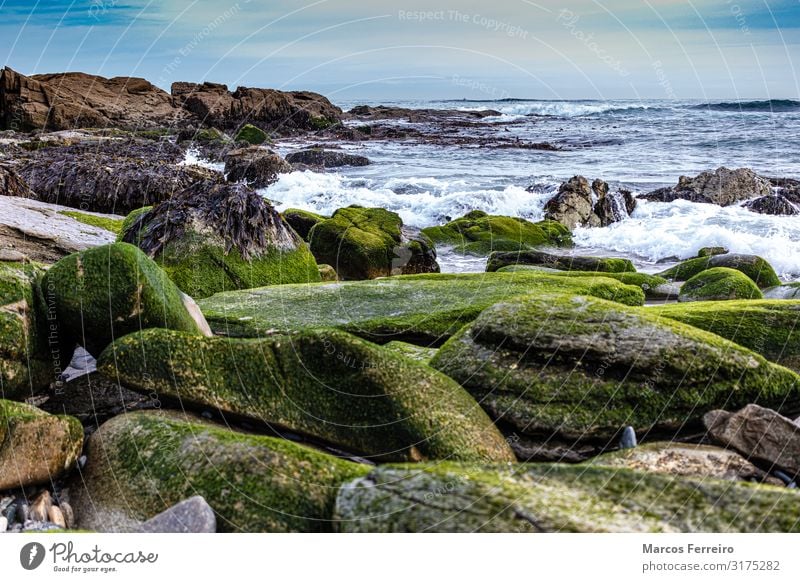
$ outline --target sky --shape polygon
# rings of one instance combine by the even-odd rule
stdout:
[[[736,99],[799,98],[800,89],[800,0],[561,0],[372,0],[28,0],[0,0],[0,51],[5,65],[25,74],[79,71],[100,75],[144,77],[167,91],[173,81],[210,81],[236,85],[320,91],[336,102],[418,99]]]

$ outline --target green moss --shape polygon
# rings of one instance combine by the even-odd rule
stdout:
[[[284,219],[304,240],[309,241],[308,237],[311,229],[318,223],[327,219],[327,217],[308,211],[297,209],[287,209],[281,214]]]
[[[237,143],[243,141],[255,145],[259,145],[264,143],[268,139],[268,135],[262,130],[250,124],[245,124],[238,132],[234,138]]]
[[[637,432],[673,433],[700,428],[703,414],[715,408],[736,409],[753,402],[778,410],[796,410],[800,402],[800,378],[794,372],[766,361],[762,356],[713,334],[660,316],[648,309],[632,308],[591,297],[547,296],[538,295],[517,298],[490,307],[446,343],[430,364],[459,382],[497,419],[502,419],[518,431],[536,438],[593,441],[606,445],[624,426],[631,425]]]
[[[634,272],[604,272],[600,273],[588,271],[565,271],[529,265],[511,265],[497,269],[497,272],[545,272],[554,276],[572,277],[593,278],[609,278],[614,279],[626,285],[640,287],[648,297],[655,296],[662,296],[658,289],[660,286],[668,283],[667,279],[657,276]]]
[[[704,247],[699,250],[697,257],[707,257],[717,255],[726,254],[729,252],[727,248],[716,246],[714,247]]]
[[[606,273],[635,273],[636,269],[629,259],[583,256],[557,255],[534,250],[521,250],[512,252],[498,251],[492,252],[487,263],[486,271],[490,273],[509,266],[529,265],[567,271],[601,272]]]
[[[197,131],[193,137],[193,141],[206,143],[217,142],[222,142],[229,141],[229,138],[224,134],[215,128],[205,128]]]
[[[705,270],[716,267],[725,267],[735,269],[742,272],[755,282],[761,289],[780,285],[781,282],[771,265],[761,257],[750,255],[726,254],[696,258],[687,260],[657,275],[670,280],[687,281],[694,276]]]
[[[146,206],[131,212],[126,216],[119,228],[116,242],[122,242],[127,234],[141,216],[149,212],[154,207],[150,206]]]
[[[337,122],[336,120],[332,120],[323,116],[313,116],[309,119],[309,123],[312,129],[318,131],[326,129],[336,124]]]
[[[112,344],[99,359],[100,372],[135,390],[180,402],[185,406],[211,407],[304,434],[358,454],[380,460],[459,459],[464,460],[514,460],[509,446],[477,404],[453,381],[426,366],[340,331],[314,331],[249,340],[199,337],[161,329],[129,335]]]
[[[297,249],[284,251],[274,247],[249,260],[245,260],[238,249],[234,248],[226,254],[222,246],[197,233],[187,232],[181,238],[168,243],[156,258],[157,262],[181,290],[196,299],[204,298],[220,292],[274,285],[307,282],[319,282],[321,278],[316,262],[304,242]]]
[[[337,327],[378,343],[400,340],[425,346],[440,344],[492,304],[521,295],[558,292],[579,295],[590,295],[618,301],[630,305],[642,305],[645,299],[641,288],[624,285],[611,279],[555,276],[549,274],[521,273],[443,274],[413,275],[367,281],[309,285],[289,285],[220,294],[198,302],[214,332],[227,335],[261,337],[269,330],[319,329]]]
[[[493,532],[520,533],[564,532],[800,532],[800,493],[784,488],[703,478],[692,479],[618,468],[548,464],[523,464],[511,466],[480,466],[449,463],[409,466],[385,466],[374,469],[368,476],[343,487],[337,499],[336,510],[340,530],[347,532]]]
[[[80,481],[71,488],[71,499],[80,527],[99,531],[132,529],[136,523],[150,518],[190,496],[202,495],[216,513],[218,530],[225,532],[324,532],[333,530],[333,510],[336,494],[341,484],[365,473],[368,467],[346,461],[291,442],[270,437],[242,434],[188,417],[138,412],[115,417],[103,425],[90,439],[87,454],[89,460]]]
[[[679,302],[696,301],[748,299],[762,299],[763,295],[754,282],[747,276],[738,270],[722,267],[715,267],[700,272],[688,280],[681,288],[679,295]]]
[[[123,223],[123,219],[118,219],[93,215],[75,211],[59,211],[60,214],[70,217],[79,222],[107,230],[116,234],[120,233]]]
[[[380,208],[366,208],[352,206],[336,210],[331,218],[322,221],[313,226],[308,235],[311,250],[318,262],[333,265],[340,278],[352,280],[368,279],[395,274],[418,272],[426,267],[424,263],[427,252],[434,245],[423,235],[416,241],[405,242],[402,233],[403,222],[396,213]],[[396,261],[406,253],[410,256],[398,267]]]
[[[162,327],[198,333],[197,325],[185,307],[179,290],[156,264],[137,248],[126,243],[114,243],[70,255],[52,266],[43,277],[41,287],[48,306],[48,321],[51,331],[69,354],[76,343],[83,345],[92,353],[97,354],[115,338],[147,327]]]
[[[473,255],[487,255],[493,251],[515,251],[531,249],[540,246],[571,246],[571,232],[558,222],[546,220],[534,224],[521,218],[502,216],[491,216],[481,211],[473,211],[462,217],[441,226],[427,228],[422,231],[437,245],[452,247],[455,252]]]
[[[674,304],[650,308],[647,311],[665,318],[676,320],[713,333],[752,350],[770,360],[800,372],[800,309],[800,301],[776,300],[740,300],[721,303],[710,303],[696,302],[685,304]]]
[[[384,345],[384,348],[396,353],[417,361],[427,364],[433,357],[437,351],[435,348],[428,348],[400,341],[392,341]]]
[[[173,130],[166,128],[157,128],[155,129],[139,130],[134,132],[133,135],[140,138],[158,141],[173,134]]]
[[[338,275],[333,267],[329,265],[321,264],[323,265],[318,265],[318,269],[322,282],[338,282]]]

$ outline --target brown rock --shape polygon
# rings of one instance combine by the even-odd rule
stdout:
[[[774,411],[751,403],[736,413],[719,410],[711,411],[704,416],[703,421],[710,435],[716,442],[736,450],[749,460],[767,467],[781,468],[792,477],[800,476],[800,427],[791,420]]]
[[[9,196],[25,198],[32,198],[35,196],[27,184],[17,173],[14,169],[8,166],[0,165],[0,196]]]
[[[548,201],[545,206],[545,219],[557,221],[572,230],[578,226],[600,226],[600,220],[593,210],[592,191],[587,180],[582,176],[575,176],[566,182],[562,183],[556,196]]]
[[[225,155],[225,173],[229,182],[245,182],[253,188],[263,188],[277,181],[279,174],[292,172],[292,167],[280,155],[268,149],[257,146],[252,146],[233,150]]]
[[[48,490],[44,490],[30,505],[30,519],[34,521],[47,521],[52,505],[52,498]]]
[[[65,529],[67,528],[65,518],[61,510],[58,506],[51,505],[48,511],[48,521]]]

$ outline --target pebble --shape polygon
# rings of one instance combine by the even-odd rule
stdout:
[[[52,498],[49,491],[45,489],[33,502],[30,508],[29,519],[42,522],[47,520],[50,508],[52,507]]]
[[[23,524],[29,520],[30,510],[28,504],[24,500],[20,499],[16,504],[17,512],[17,521]]]
[[[11,504],[5,512],[5,517],[9,524],[14,524],[17,512],[17,508],[16,504]]]
[[[8,527],[8,521],[6,517],[0,517],[0,533],[3,533],[7,531]]]
[[[0,249],[0,261],[9,262],[21,262],[25,261],[26,257],[23,253],[10,249]]]
[[[66,529],[66,525],[65,518],[61,510],[58,506],[52,505],[48,511],[48,518],[50,522],[62,528]]]
[[[213,510],[202,496],[193,496],[173,506],[152,518],[140,526],[139,532],[146,533],[216,533],[216,518]]]
[[[627,426],[623,431],[622,435],[619,442],[620,449],[631,449],[637,447],[637,438],[634,430],[632,426]]]
[[[87,456],[85,455],[81,455],[78,459],[77,463],[79,469],[83,469],[86,464],[87,460]]]
[[[75,523],[73,510],[70,504],[66,502],[61,502],[59,506],[64,518],[66,528],[71,529]]]
[[[795,488],[798,486],[793,479],[788,475],[782,471],[777,469],[773,471],[774,476],[784,482],[788,488]]]

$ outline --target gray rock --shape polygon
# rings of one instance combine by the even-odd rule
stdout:
[[[213,510],[202,496],[194,496],[175,505],[145,522],[138,530],[142,533],[216,533],[216,517]]]
[[[319,149],[314,149],[304,150],[292,153],[286,157],[286,161],[292,164],[302,164],[307,166],[327,168],[347,166],[365,166],[370,164],[369,159],[364,156],[349,154],[344,152]]]
[[[681,176],[677,185],[673,187],[663,188],[640,196],[640,198],[651,201],[670,202],[679,199],[695,202],[717,204],[721,206],[728,206],[744,200],[770,195],[772,191],[769,180],[758,175],[750,169],[742,168],[732,170],[721,167],[713,171],[706,171],[693,178]]]
[[[547,202],[545,206],[545,219],[553,220],[559,222],[568,228],[573,229],[578,226],[600,226],[600,219],[593,211],[592,191],[587,180],[582,176],[575,176],[569,180],[561,184],[558,194]]]
[[[635,431],[632,426],[627,426],[623,431],[620,440],[619,445],[621,449],[631,449],[637,447],[637,439]]]

